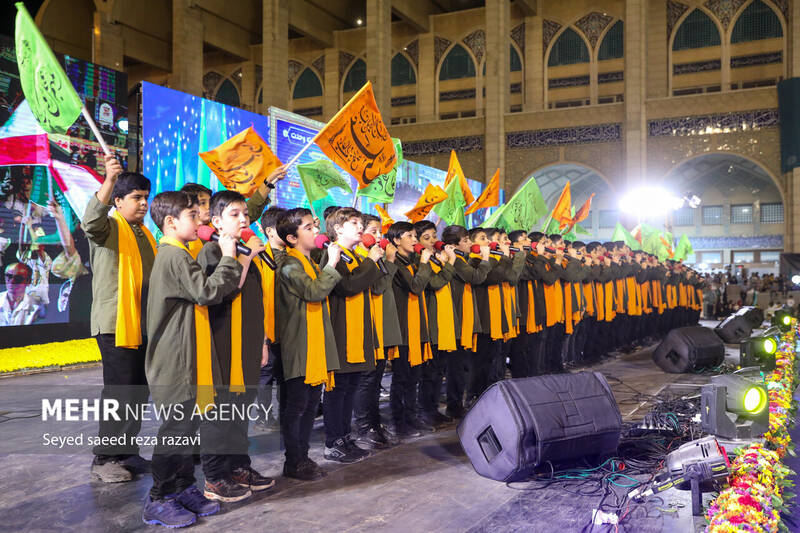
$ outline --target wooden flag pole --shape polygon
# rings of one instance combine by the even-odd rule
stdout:
[[[106,156],[113,154],[103,138],[94,120],[84,105],[81,110],[82,114],[102,148]]]

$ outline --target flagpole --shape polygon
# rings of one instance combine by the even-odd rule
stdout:
[[[112,155],[112,152],[103,138],[94,120],[84,105],[81,109],[82,114],[89,126],[97,140],[101,146],[106,156]]]

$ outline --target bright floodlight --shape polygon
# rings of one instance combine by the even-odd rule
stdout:
[[[762,388],[758,387],[753,387],[745,391],[743,403],[744,409],[749,413],[756,413],[761,411],[766,404],[766,396]]]
[[[777,348],[777,344],[774,339],[770,338],[766,338],[763,343],[763,349],[765,353],[770,354],[774,354]]]
[[[800,275],[793,275],[791,279],[792,283],[796,285],[800,285]]]
[[[672,210],[679,209],[683,203],[683,199],[674,196],[664,189],[659,187],[637,188],[621,198],[619,202],[619,208],[624,212],[643,218],[662,215]]]

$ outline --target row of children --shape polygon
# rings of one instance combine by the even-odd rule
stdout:
[[[138,173],[123,173],[114,158],[108,158],[106,180],[87,208],[83,223],[90,240],[93,272],[92,335],[96,335],[103,359],[104,395],[125,403],[147,403],[149,394],[157,406],[172,406],[176,413],[212,414],[226,405],[241,409],[253,401],[262,367],[271,365],[279,381],[279,419],[285,446],[284,476],[305,480],[319,479],[325,473],[308,455],[312,427],[323,392],[324,459],[346,463],[362,460],[369,453],[355,442],[378,448],[463,416],[464,410],[488,385],[506,377],[506,355],[514,378],[564,370],[564,366],[592,361],[607,351],[697,320],[702,295],[695,275],[677,263],[661,263],[648,254],[634,253],[622,243],[567,243],[558,235],[448,226],[437,240],[435,225],[430,221],[393,223],[381,240],[379,219],[350,208],[335,208],[324,216],[328,242],[319,238],[319,222],[307,208],[263,210],[276,183],[286,175],[278,168],[248,200],[231,190],[214,194],[198,184],[156,195],[150,207],[151,217],[163,234],[157,246],[143,223],[148,205],[150,182]],[[173,527],[187,525],[218,510],[220,502],[238,501],[275,483],[252,468],[247,453],[247,417],[165,416],[151,463],[153,486],[145,503],[144,521]],[[92,473],[103,481],[125,481],[148,467],[130,438],[126,447],[96,447]],[[388,361],[391,366],[391,425],[384,427],[378,410],[381,382]],[[140,420],[100,421],[100,435],[137,435]],[[204,490],[195,488],[193,447],[186,438],[199,433]],[[268,243],[247,234],[250,222],[259,219]],[[216,230],[215,239],[202,244],[197,229],[208,224]],[[446,374],[446,412],[439,411],[439,397]]]

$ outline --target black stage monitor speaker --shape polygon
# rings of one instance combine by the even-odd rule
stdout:
[[[736,316],[740,316],[744,318],[750,326],[751,328],[755,329],[760,327],[764,320],[764,313],[762,309],[754,306],[743,306],[735,314]]]
[[[777,84],[780,130],[781,162],[782,172],[787,172],[800,165],[800,78],[795,77],[787,79]]]
[[[512,481],[524,479],[539,465],[548,461],[555,463],[574,460],[586,456],[607,456],[615,453],[619,442],[622,421],[618,407],[603,375],[597,372],[583,372],[574,374],[562,374],[505,380],[494,384],[485,391],[459,424],[457,431],[462,447],[479,475],[498,481]]]
[[[669,332],[653,353],[653,360],[660,368],[669,373],[686,373],[695,369],[715,367],[721,364],[724,359],[724,345],[718,336],[709,328],[695,326],[675,329]]]
[[[731,344],[738,344],[743,340],[750,337],[753,327],[746,317],[737,313],[729,316],[715,327],[714,331],[724,343]]]

